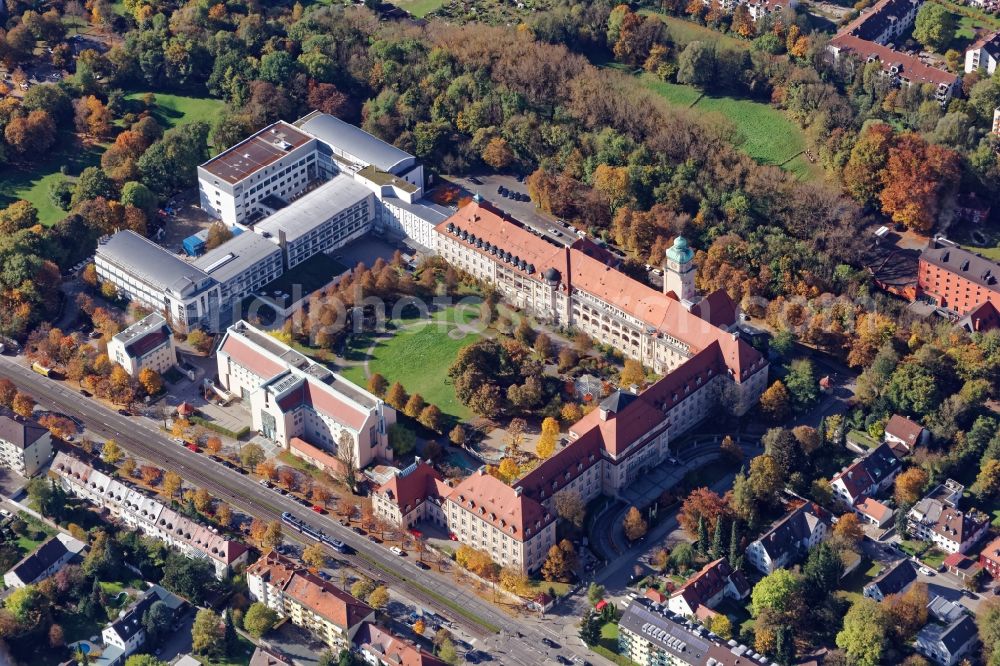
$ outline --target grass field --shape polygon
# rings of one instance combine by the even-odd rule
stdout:
[[[444,4],[444,0],[390,0],[391,3],[399,7],[415,17],[422,18],[428,14],[437,10]]]
[[[657,17],[668,26],[670,36],[682,49],[689,43],[693,41],[712,42],[726,48],[744,50],[749,48],[750,42],[741,40],[713,29],[683,19],[647,9],[642,9],[638,13]]]
[[[446,373],[462,348],[480,339],[481,335],[476,331],[459,332],[456,326],[459,321],[470,322],[479,314],[470,308],[459,314],[454,306],[435,313],[430,320],[405,319],[395,323],[401,327],[393,336],[377,342],[368,363],[370,371],[380,373],[390,382],[399,381],[410,395],[418,392],[429,403],[437,405],[444,414],[463,419],[472,416],[470,410],[457,399]],[[363,361],[366,350],[371,344],[371,338],[360,336],[351,342],[349,355]],[[344,369],[341,374],[362,386],[368,384],[363,365],[359,364]]]
[[[54,204],[49,195],[50,187],[65,177],[60,172],[60,166],[67,165],[67,173],[74,176],[79,174],[84,168],[99,164],[102,146],[82,147],[71,133],[65,132],[59,135],[54,149],[44,158],[30,165],[11,165],[0,169],[0,209],[20,199],[28,200],[38,211],[40,223],[50,227],[68,214]]]
[[[166,129],[175,127],[184,123],[202,121],[211,125],[217,115],[224,107],[224,103],[220,100],[202,97],[196,97],[162,93],[154,93],[156,100],[156,107],[152,114],[158,123]],[[139,101],[146,92],[133,92],[125,96],[127,101]]]
[[[648,73],[639,76],[644,85],[672,105],[695,110],[700,115],[707,113],[717,113],[732,122],[742,139],[741,150],[762,163],[780,165],[803,180],[821,176],[821,167],[810,163],[800,154],[806,147],[803,131],[779,110],[767,104],[751,100],[703,95],[693,86],[665,82]]]

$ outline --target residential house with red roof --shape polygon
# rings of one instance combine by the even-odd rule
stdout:
[[[883,438],[899,457],[913,452],[918,445],[926,444],[930,434],[925,428],[909,418],[894,413],[886,425]]]
[[[172,368],[177,362],[173,333],[166,319],[160,313],[152,313],[114,336],[108,343],[108,355],[111,360],[119,364],[133,377],[137,377],[141,370],[148,368],[162,375]]]
[[[292,453],[324,469],[338,466],[342,447],[348,447],[357,468],[365,467],[377,458],[391,460],[392,452],[388,445],[388,429],[396,420],[395,410],[367,391],[244,321],[240,321],[228,328],[216,352],[220,387],[249,405],[254,430],[279,443]]]
[[[712,610],[726,597],[738,601],[746,598],[751,591],[751,587],[742,571],[733,569],[726,558],[721,558],[707,564],[681,587],[670,595],[667,606],[670,611],[685,617],[696,617],[700,608]]]
[[[979,563],[993,579],[1000,579],[1000,537],[996,537],[982,549],[979,558]]]
[[[830,483],[835,498],[844,505],[851,508],[868,496],[877,496],[891,485],[903,466],[888,444],[884,443],[833,476]]]
[[[386,628],[373,623],[365,622],[355,636],[354,641],[358,651],[365,661],[373,666],[446,666],[446,662],[435,656],[423,650],[413,643],[393,634]]]
[[[246,570],[247,584],[251,596],[294,624],[309,630],[320,638],[333,649],[350,649],[355,637],[364,624],[374,621],[375,611],[366,604],[312,573],[299,563],[270,550]]]

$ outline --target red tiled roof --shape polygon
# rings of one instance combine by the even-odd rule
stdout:
[[[924,428],[910,419],[894,413],[888,422],[885,428],[885,434],[901,439],[910,449],[916,446],[922,433]]]
[[[892,513],[892,509],[881,502],[866,496],[854,506],[858,511],[880,523],[884,522]]]
[[[543,500],[557,493],[601,460],[602,454],[601,450],[603,441],[598,429],[590,428],[578,439],[573,441],[544,461],[517,482],[530,495]]]
[[[299,564],[271,550],[247,569],[247,574],[260,576],[272,585],[282,590],[287,596],[343,629],[347,631],[364,621],[374,611],[369,606],[309,572]]]
[[[446,666],[446,662],[420,649],[407,641],[393,634],[385,628],[367,622],[362,625],[354,639],[355,644],[374,652],[382,663],[388,663],[397,666]]]
[[[677,338],[696,353],[717,342],[727,365],[734,373],[738,382],[747,378],[755,368],[750,367],[762,360],[760,353],[747,343],[689,311],[675,299],[637,281],[580,250],[555,246],[502,217],[485,205],[470,202],[437,226],[436,230],[441,236],[457,238],[447,230],[449,225],[474,235],[477,240],[501,248],[535,268],[530,275],[538,281],[549,268],[559,271],[562,290],[581,290],[640,320],[648,327]],[[464,241],[469,248],[495,260],[491,252],[475,243]]]
[[[717,327],[729,327],[736,323],[737,317],[737,308],[735,303],[725,290],[719,289],[706,296],[691,308],[691,312]]]
[[[540,503],[483,471],[479,470],[460,482],[450,493],[447,499],[519,541],[525,541],[532,538],[555,518]]]
[[[233,361],[258,376],[266,379],[274,376],[285,370],[281,364],[254,350],[241,340],[233,335],[227,335],[220,349],[231,357]]]
[[[830,45],[841,50],[854,53],[863,59],[874,58],[878,59],[884,70],[894,65],[899,67],[898,75],[912,83],[929,83],[935,85],[944,84],[950,86],[956,85],[959,79],[956,75],[926,64],[917,57],[861,38],[854,35],[842,32],[830,40]]]
[[[434,496],[437,492],[437,483],[442,480],[441,475],[430,465],[424,461],[420,461],[413,470],[406,474],[396,474],[376,489],[376,493],[387,496],[393,503],[399,506],[404,515],[429,497]]]
[[[734,586],[739,594],[748,591],[749,587],[741,572],[734,571],[726,558],[720,558],[707,564],[671,596],[682,596],[689,607],[696,610],[699,606],[707,605],[708,601],[723,591],[729,582],[731,577],[736,577],[741,580],[734,580]]]
[[[999,536],[983,547],[980,556],[982,560],[991,562],[995,566],[1000,566],[1000,536]]]
[[[364,427],[368,414],[343,401],[323,384],[308,378],[303,378],[301,384],[278,401],[278,406],[283,412],[291,411],[302,405],[309,405],[316,411],[331,417],[336,421],[358,431]]]
[[[1000,310],[994,305],[992,301],[988,300],[982,303],[971,310],[960,320],[959,324],[971,332],[986,332],[995,329],[1000,328]]]

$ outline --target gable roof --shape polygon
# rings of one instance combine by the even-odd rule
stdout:
[[[916,571],[912,563],[907,559],[901,559],[886,568],[869,583],[864,588],[877,588],[883,597],[901,592],[907,588],[917,578]]]
[[[31,553],[26,556],[10,570],[25,584],[30,584],[34,582],[50,567],[67,555],[69,551],[61,539],[53,536]]]
[[[759,537],[755,543],[759,543],[772,562],[777,560],[787,553],[800,548],[802,543],[808,539],[817,528],[820,523],[827,524],[829,521],[827,512],[813,502],[805,502],[799,506],[775,523],[769,530]]]
[[[510,269],[538,280],[556,281],[564,293],[580,290],[637,319],[645,325],[648,333],[672,337],[695,354],[718,342],[717,350],[737,381],[742,381],[767,363],[761,354],[746,342],[687,309],[675,299],[633,279],[585,252],[571,247],[558,247],[532,234],[517,223],[506,219],[484,203],[474,202],[464,206],[445,221],[435,227],[437,234],[467,243],[468,247],[496,262],[499,254],[510,255]]]
[[[1000,293],[1000,264],[968,250],[950,241],[943,239],[935,239],[930,244],[920,255],[920,261],[929,263],[981,286],[992,292]]]
[[[305,567],[274,551],[270,551],[246,569],[247,575],[259,576],[269,584],[282,590],[284,594],[347,632],[363,621],[374,611],[368,605],[308,571]]]
[[[962,328],[971,333],[976,332],[986,332],[995,329],[1000,328],[1000,312],[992,301],[986,300],[969,311],[964,317],[959,320],[957,325]]]
[[[30,447],[36,442],[48,434],[48,430],[32,419],[27,419],[6,408],[0,407],[0,439],[22,450]]]
[[[422,650],[415,645],[392,633],[388,629],[369,622],[362,624],[354,638],[354,643],[362,649],[371,653],[378,659],[380,663],[392,664],[396,666],[446,666],[446,662]]]
[[[447,499],[519,541],[528,541],[556,518],[538,502],[524,494],[520,486],[515,489],[489,474],[485,473],[482,468],[462,481],[452,490]]]
[[[894,512],[891,508],[879,501],[864,495],[861,500],[855,505],[855,509],[859,512],[871,518],[880,524],[891,518]]]
[[[924,429],[921,425],[908,418],[898,414],[893,414],[889,420],[885,428],[885,434],[902,440],[911,450],[918,444]]]
[[[248,666],[292,666],[292,662],[281,656],[275,654],[263,647],[258,646],[251,657]]]
[[[671,597],[681,596],[690,608],[697,610],[699,606],[707,606],[709,601],[725,589],[731,581],[738,595],[744,595],[749,591],[750,587],[743,573],[731,567],[727,558],[720,558],[707,564],[697,573],[686,582],[683,587],[674,592]]]

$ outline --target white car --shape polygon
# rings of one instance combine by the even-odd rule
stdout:
[[[390,552],[398,556],[404,556],[405,554],[403,550],[397,546],[394,546],[390,548]]]
[[[933,576],[936,574],[931,569],[925,566],[921,566],[919,569],[920,573],[926,576]]]
[[[5,509],[0,509],[0,516],[4,517],[5,518],[12,516],[11,512]]]

